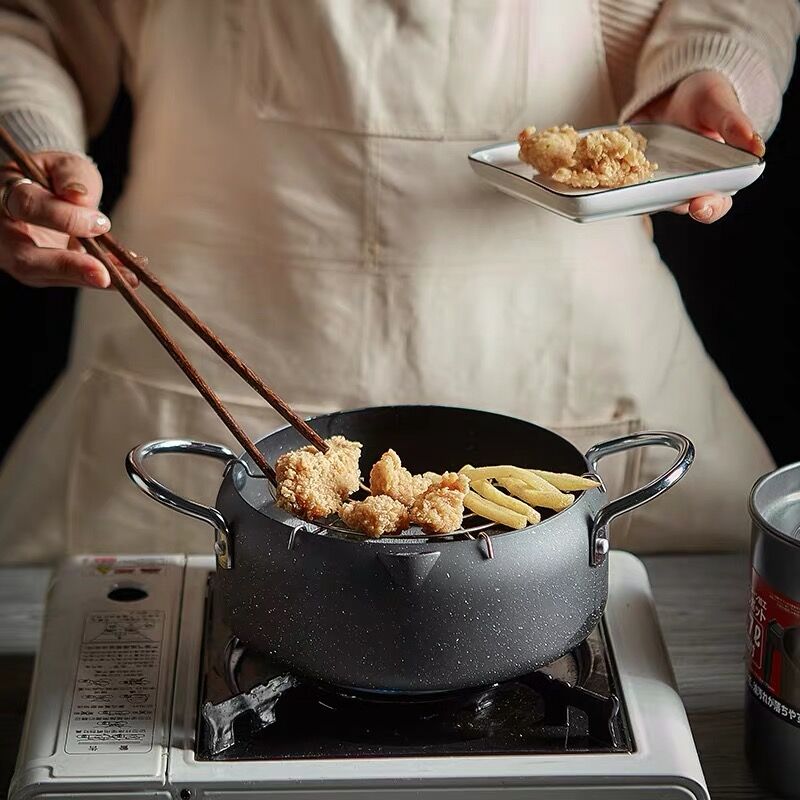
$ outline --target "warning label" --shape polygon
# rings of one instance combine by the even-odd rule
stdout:
[[[98,612],[89,614],[85,622],[65,749],[69,753],[93,753],[146,752],[152,748],[153,742],[165,612],[141,610],[128,612]]]

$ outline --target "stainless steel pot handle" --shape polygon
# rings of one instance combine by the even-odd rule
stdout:
[[[145,494],[162,504],[183,514],[205,522],[215,529],[215,540],[214,549],[218,566],[229,570],[232,566],[231,536],[225,519],[217,509],[182,497],[166,487],[152,476],[144,463],[153,455],[172,453],[178,453],[209,456],[229,463],[236,460],[236,455],[225,446],[189,440],[173,439],[164,439],[143,444],[131,450],[126,457],[126,469],[130,478]]]
[[[655,431],[631,434],[595,445],[587,451],[585,456],[593,473],[597,473],[597,464],[604,457],[633,448],[654,445],[670,447],[678,452],[677,458],[668,470],[646,485],[609,503],[598,511],[593,520],[590,543],[590,556],[592,565],[597,566],[603,564],[609,549],[609,525],[617,517],[650,501],[667,490],[683,477],[694,460],[695,450],[691,441],[680,433]]]

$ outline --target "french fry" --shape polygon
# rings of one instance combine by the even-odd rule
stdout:
[[[464,500],[464,506],[480,516],[492,521],[497,522],[513,529],[521,529],[528,526],[528,518],[524,515],[486,499],[470,489]]]
[[[516,497],[524,501],[530,505],[559,510],[566,508],[574,502],[574,497],[563,493],[544,479],[529,470],[509,465],[476,468],[466,464],[461,470],[471,481],[494,479]]]
[[[469,465],[462,468],[461,473],[467,476],[470,480],[493,479],[515,479],[529,484],[531,488],[538,488],[544,491],[546,482],[538,476],[523,468],[507,465],[502,465],[476,468]],[[549,490],[554,491],[559,491],[548,484]]]
[[[541,521],[541,515],[536,509],[521,500],[504,493],[491,484],[487,479],[483,479],[471,482],[471,488],[479,495],[489,501],[509,509],[526,517],[531,524],[536,524]]]
[[[556,473],[538,469],[528,471],[561,491],[577,491],[597,488],[601,485],[594,480],[567,473]]]
[[[532,470],[526,470],[527,475],[526,480],[532,488],[542,491],[549,492],[558,492],[561,490],[538,475]]]
[[[548,491],[530,488],[530,484],[525,481],[512,478],[500,478],[497,482],[518,498],[533,506],[552,509],[558,511],[569,507],[574,501],[574,496],[556,490]]]

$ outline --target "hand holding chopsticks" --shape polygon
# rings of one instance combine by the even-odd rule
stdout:
[[[192,365],[183,351],[126,281],[116,261],[123,265],[135,275],[219,356],[315,447],[325,453],[327,446],[322,438],[303,420],[232,351],[172,292],[145,266],[144,259],[134,255],[109,234],[102,234],[95,239],[79,238],[80,242],[89,254],[98,259],[108,270],[112,284],[129,304],[228,428],[265,476],[274,483],[276,477],[274,471],[216,394]],[[0,125],[0,145],[13,157],[22,175],[46,188],[51,189],[48,177],[26,151],[20,148],[4,128]]]

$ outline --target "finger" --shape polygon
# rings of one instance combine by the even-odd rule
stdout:
[[[138,288],[140,282],[136,274],[123,265],[113,254],[107,252],[106,255],[115,265],[128,285],[134,288]],[[69,250],[80,253],[87,252],[81,242],[73,237],[70,238],[67,246]]]
[[[19,184],[12,188],[6,197],[6,207],[14,219],[80,237],[93,237],[106,232],[110,229],[110,222],[106,216],[99,213],[94,209],[82,207],[55,197],[47,190],[35,184]]]
[[[733,198],[730,196],[723,196],[723,206],[718,216],[712,221],[716,221],[720,219],[726,215],[731,209],[733,204]]]
[[[86,157],[70,154],[59,153],[45,155],[45,165],[48,171],[54,193],[71,202],[82,206],[95,208],[99,203],[102,193],[102,177],[93,163]]]
[[[700,126],[712,131],[722,133],[722,124],[727,115],[741,109],[738,98],[731,84],[726,79],[715,79],[711,81],[706,81],[701,87],[696,98],[698,102],[696,107],[697,119]]]
[[[717,129],[701,127],[699,132],[708,137],[752,153],[761,159],[765,154],[765,144],[763,139],[754,129],[748,117],[741,110],[737,109],[723,114],[719,119]]]
[[[723,144],[725,141],[724,137],[720,134],[713,130],[703,128],[699,128],[698,131],[700,133],[704,136],[712,139]]]
[[[753,148],[756,143],[756,136],[759,140],[763,149],[763,142],[753,128],[752,124],[747,116],[741,111],[732,111],[723,119],[720,131],[726,143],[738,148],[753,152]]]
[[[111,253],[107,253],[108,258],[114,263],[121,275],[128,285],[134,288],[138,287],[140,282],[137,276],[130,270],[122,264],[118,258]]]
[[[96,288],[106,288],[110,283],[108,272],[100,262],[91,256],[64,249],[38,247],[30,237],[11,224],[3,224],[0,228],[0,251],[4,256],[2,266],[8,273],[21,282],[30,286],[90,286]]]
[[[750,120],[742,109],[734,89],[727,80],[714,81],[705,93],[698,114],[700,126],[710,133],[717,133],[730,145],[744,149],[751,150],[757,143],[756,139],[757,135]]]
[[[689,203],[685,203],[671,209],[670,208],[671,212],[679,215],[687,215],[689,212]]]
[[[715,222],[727,213],[732,206],[732,198],[727,196],[715,195],[694,198],[689,204],[689,213],[692,218],[701,223],[708,224]]]

